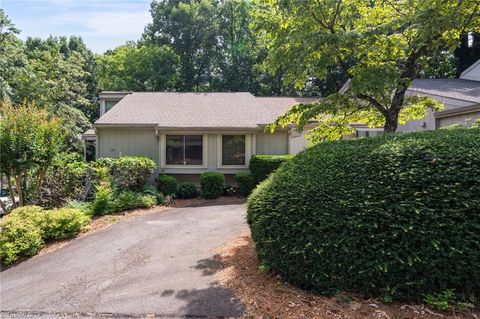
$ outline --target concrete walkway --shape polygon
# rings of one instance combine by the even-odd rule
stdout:
[[[22,318],[95,317],[123,318],[128,317],[156,317],[169,318],[192,317],[232,317],[241,316],[244,308],[233,296],[231,291],[218,285],[216,274],[221,266],[214,256],[214,249],[225,244],[229,240],[239,234],[247,227],[245,223],[245,207],[241,204],[177,208],[120,222],[108,228],[76,240],[61,249],[31,259],[1,273],[0,302],[2,317]]]

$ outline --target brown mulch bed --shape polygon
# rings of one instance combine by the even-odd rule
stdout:
[[[268,319],[278,318],[287,319],[291,318],[310,319],[362,319],[371,318],[376,319],[437,318],[480,318],[480,313],[468,311],[464,313],[442,312],[430,309],[423,305],[400,304],[400,303],[385,304],[376,299],[366,299],[350,294],[341,294],[330,297],[320,296],[310,292],[296,288],[282,282],[280,278],[259,270],[259,264],[255,255],[252,241],[249,233],[245,233],[217,251],[225,267],[220,273],[220,279],[222,284],[232,289],[245,305],[247,310],[245,317]]]

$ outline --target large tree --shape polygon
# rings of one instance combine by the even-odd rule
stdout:
[[[0,100],[11,97],[14,93],[18,77],[25,73],[26,57],[24,53],[24,44],[18,37],[19,31],[10,20],[2,9],[0,9],[0,90]]]
[[[17,206],[11,181],[15,181],[15,191],[19,198],[19,206],[25,205],[28,201],[27,188],[34,191],[40,189],[46,172],[56,154],[64,147],[64,134],[65,130],[62,122],[59,118],[51,116],[45,109],[37,107],[34,103],[24,103],[15,107],[10,101],[4,100],[0,102],[0,165],[1,173],[6,177],[7,185],[11,193],[13,208]]]
[[[325,79],[332,68],[340,70],[351,79],[342,94],[336,92],[320,102],[309,105],[298,105],[276,121],[270,128],[296,122],[301,128],[314,119],[320,124],[309,135],[314,141],[338,138],[353,131],[349,124],[362,122],[372,126],[384,125],[386,132],[394,132],[399,122],[403,123],[414,118],[420,118],[426,115],[425,108],[438,108],[439,104],[427,97],[407,97],[406,92],[412,81],[418,77],[420,70],[426,69],[436,56],[447,50],[452,50],[459,45],[459,36],[467,31],[480,29],[480,3],[476,0],[449,1],[427,0],[422,1],[412,0],[389,1],[385,0],[320,0],[314,1],[292,0],[256,0],[255,25],[257,32],[265,38],[269,47],[268,65],[273,68],[283,67],[286,71],[285,80],[302,88],[308,78]]]
[[[175,90],[178,82],[178,76],[179,60],[177,56],[170,47],[163,45],[138,45],[134,43],[130,43],[108,51],[97,58],[97,68],[98,80],[102,89],[107,90],[155,91],[168,91]]]
[[[213,0],[172,0],[158,1],[154,0],[151,5],[152,22],[146,27],[143,38],[148,44],[170,45],[179,57],[181,67],[179,87],[180,91],[187,91],[209,89],[202,86],[208,86],[215,77],[214,62],[218,53],[219,39],[218,40],[219,26],[217,17],[218,3]]]

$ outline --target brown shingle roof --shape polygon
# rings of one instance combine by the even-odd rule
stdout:
[[[150,124],[168,128],[256,128],[260,125],[272,122],[277,116],[282,114],[295,104],[300,103],[306,103],[314,99],[292,98],[257,98],[250,93],[245,92],[233,93],[174,93],[152,92],[135,92],[127,95],[121,100],[108,112],[94,123],[99,124],[118,124],[131,125]]]

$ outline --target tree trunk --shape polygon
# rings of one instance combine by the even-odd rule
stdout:
[[[7,215],[7,210],[4,203],[2,203],[4,202],[0,200],[0,207],[3,211],[4,216],[6,213]]]
[[[396,131],[397,129],[398,123],[398,119],[399,111],[390,111],[385,114],[385,119],[384,132],[388,133],[392,133]]]
[[[12,208],[16,208],[17,206],[15,199],[15,197],[11,183],[11,180],[10,175],[6,174],[6,178],[7,184],[10,194],[10,195],[12,202]]]
[[[22,186],[22,180],[21,175],[17,175],[15,178],[16,185],[16,189],[19,197],[19,206],[23,206],[24,204],[24,200]]]

